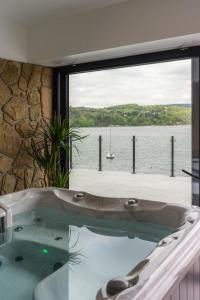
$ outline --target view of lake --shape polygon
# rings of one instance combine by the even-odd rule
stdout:
[[[181,125],[179,126],[148,126],[126,127],[112,127],[111,132],[111,145],[112,151],[115,155],[115,159],[107,159],[106,156],[110,151],[110,127],[94,127],[80,128],[78,129],[81,135],[89,135],[81,142],[76,143],[80,153],[76,152],[75,147],[73,147],[73,159],[72,157],[73,168],[98,169],[99,153],[98,136],[102,135],[102,169],[104,170],[123,171],[132,172],[132,155],[133,151],[132,138],[134,135],[136,139],[135,148],[136,173],[159,174],[171,175],[171,136],[174,136],[175,140],[174,147],[174,162],[175,176],[184,176],[182,169],[191,170],[191,125]]]

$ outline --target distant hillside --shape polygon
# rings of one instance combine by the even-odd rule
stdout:
[[[125,105],[114,106],[103,108],[97,108],[75,107],[70,107],[70,121],[74,127],[104,127],[112,125],[121,126],[137,126],[160,125],[182,125],[191,124],[191,108],[183,105],[160,105],[142,106],[135,104],[129,104]]]

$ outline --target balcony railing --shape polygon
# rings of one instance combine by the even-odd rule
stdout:
[[[185,176],[181,169],[191,170],[191,140],[186,140],[186,136],[132,136],[128,137],[122,136],[114,136],[111,143],[109,136],[104,136],[100,135],[98,136],[89,136],[81,142],[71,143],[70,168],[74,168],[95,169],[101,171],[105,170],[116,171],[124,171],[133,173],[158,174],[168,175],[172,177],[177,176]],[[111,151],[114,155],[114,159],[108,159],[107,156]],[[78,153],[75,149],[76,146],[79,150]]]

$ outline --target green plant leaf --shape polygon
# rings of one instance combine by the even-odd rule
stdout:
[[[31,140],[31,149],[27,150],[29,154],[34,160],[37,164],[40,169],[43,170],[45,175],[48,179],[46,185],[56,187],[65,188],[68,186],[69,178],[69,173],[62,169],[61,157],[65,154],[69,157],[71,144],[70,142],[78,141],[82,141],[86,136],[81,136],[80,133],[71,126],[70,126],[67,118],[61,120],[61,118],[54,116],[50,123],[43,119],[41,125],[37,138]],[[78,153],[77,145],[75,148]]]

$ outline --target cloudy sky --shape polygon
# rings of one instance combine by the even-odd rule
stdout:
[[[191,103],[191,60],[182,60],[171,62],[161,63],[117,69],[110,70],[76,74],[70,76],[70,106],[101,107],[124,104],[135,103],[143,105],[160,104],[187,103]]]

